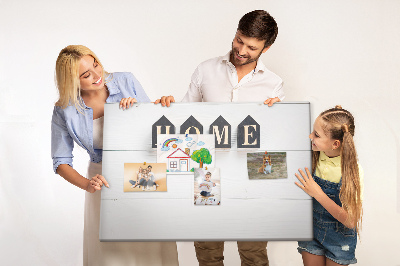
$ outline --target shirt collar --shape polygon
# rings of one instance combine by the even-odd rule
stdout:
[[[105,83],[109,92],[109,98],[112,94],[113,95],[120,93],[120,89],[119,89],[115,79],[114,80],[113,75],[114,74],[110,73],[105,77]]]
[[[264,72],[266,68],[264,64],[261,59],[261,58],[262,57],[258,58],[257,63],[257,67],[256,65],[255,72],[257,73],[258,71],[262,71]]]
[[[227,62],[225,63],[231,62],[229,61],[230,59],[230,55],[231,51],[229,51],[226,55],[221,58],[222,63],[223,62]]]
[[[341,156],[331,157],[333,158],[328,157],[324,152],[320,152],[320,155],[319,160],[322,161],[330,162],[334,164],[336,166],[340,166],[341,164]]]
[[[261,58],[262,57],[258,58],[256,68],[254,70],[255,74],[256,73],[261,70],[261,71],[265,71],[266,68],[261,59]],[[230,57],[231,51],[229,51],[226,55],[221,58],[221,62],[229,63],[230,61]]]

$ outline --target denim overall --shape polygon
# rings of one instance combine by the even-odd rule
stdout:
[[[311,241],[299,241],[298,251],[301,252],[305,251],[312,254],[324,256],[339,264],[346,265],[356,263],[355,252],[357,241],[357,235],[355,229],[350,229],[346,227],[332,216],[318,201],[313,198],[313,225],[314,239]],[[327,196],[340,206],[342,206],[339,198],[339,194],[342,182],[336,183],[325,180],[320,178],[314,174],[313,177],[315,181],[321,188]]]

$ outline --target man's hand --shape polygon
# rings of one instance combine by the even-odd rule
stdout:
[[[281,100],[277,97],[273,98],[268,98],[268,99],[264,101],[264,104],[268,105],[270,107],[276,102],[280,102]]]
[[[162,96],[161,99],[157,99],[154,103],[155,104],[162,103],[160,104],[164,107],[165,106],[170,107],[170,104],[174,102],[175,102],[175,101],[174,97],[170,95],[171,96]]]

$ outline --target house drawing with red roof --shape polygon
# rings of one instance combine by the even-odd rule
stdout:
[[[168,161],[167,168],[170,172],[183,171],[190,171],[190,161],[192,160],[190,156],[182,150],[179,148],[176,150],[171,154],[167,157]]]

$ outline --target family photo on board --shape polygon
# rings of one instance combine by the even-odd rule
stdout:
[[[163,191],[167,191],[166,165],[162,163],[142,164],[144,163],[124,163],[124,192],[130,192]]]

